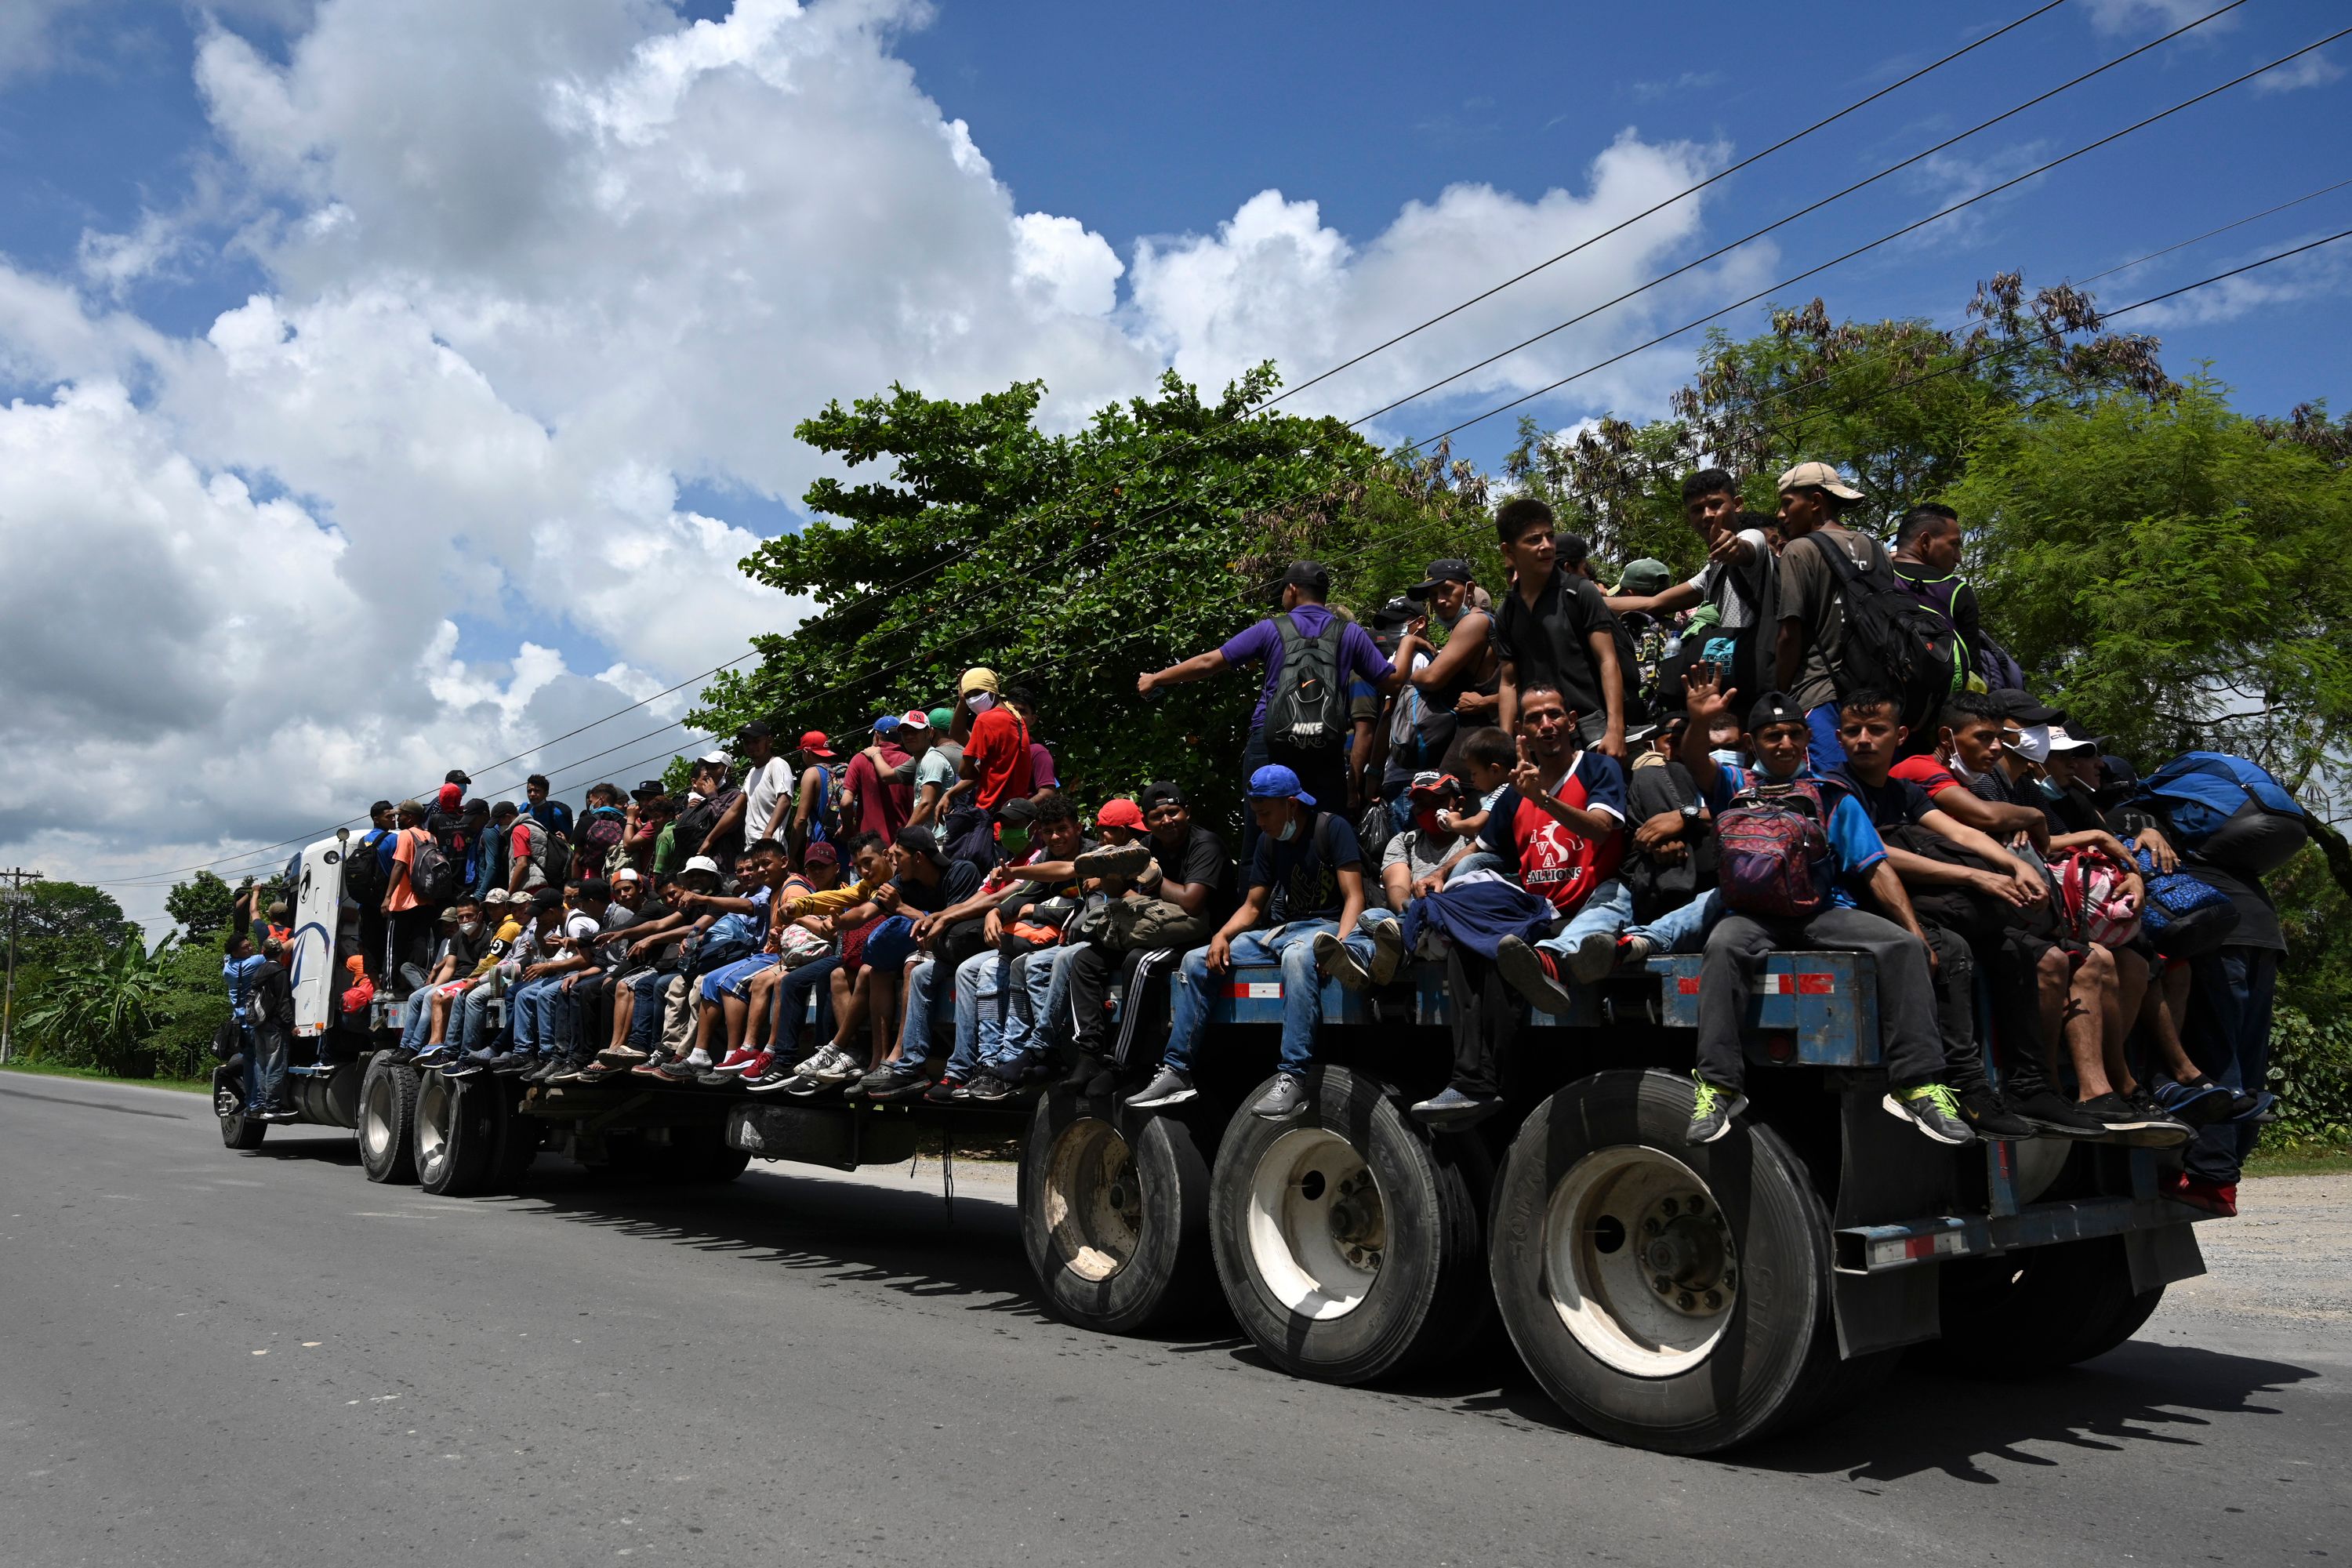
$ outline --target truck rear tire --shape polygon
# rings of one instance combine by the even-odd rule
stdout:
[[[377,1051],[370,1059],[362,1084],[355,1133],[363,1171],[370,1182],[405,1184],[415,1182],[414,1111],[418,1090],[418,1074],[405,1063],[394,1063],[389,1051]]]
[[[2163,1286],[2141,1293],[2132,1290],[2128,1258],[2121,1237],[2111,1237],[2023,1248],[1990,1258],[1956,1259],[1938,1266],[1942,1339],[1921,1352],[1946,1371],[1996,1379],[2032,1378],[2091,1358],[2118,1347],[2142,1326],[2162,1300]]]
[[[1308,1072],[1307,1110],[1297,1121],[1271,1124],[1240,1110],[1225,1131],[1210,1182],[1210,1230],[1217,1272],[1234,1316],[1264,1354],[1296,1375],[1347,1384],[1437,1364],[1477,1340],[1490,1306],[1481,1258],[1483,1220],[1473,1185],[1454,1153],[1405,1118],[1383,1084],[1337,1067]]]
[[[733,1148],[726,1142],[724,1125],[673,1130],[669,1162],[676,1180],[697,1184],[715,1184],[734,1181],[748,1168],[751,1156],[749,1152]]]
[[[446,1196],[469,1196],[485,1190],[499,1137],[497,1121],[505,1111],[502,1085],[478,1076],[453,1079],[434,1072],[421,1078],[413,1115],[415,1143],[414,1163],[419,1185],[427,1193]]]
[[[1683,1142],[1691,1106],[1687,1080],[1664,1074],[1611,1070],[1570,1084],[1536,1110],[1510,1146],[1498,1184],[1490,1264],[1497,1308],[1526,1366],[1578,1424],[1625,1444],[1675,1453],[1710,1453],[1795,1424],[1859,1392],[1891,1364],[1892,1353],[1841,1363],[1832,1314],[1828,1215],[1801,1162],[1770,1128],[1736,1125],[1722,1140],[1696,1147]]]
[[[543,1118],[522,1114],[517,1105],[517,1095],[509,1081],[492,1079],[488,1086],[499,1096],[503,1111],[498,1121],[498,1137],[484,1190],[504,1194],[520,1191],[528,1172],[537,1157],[546,1131]]]
[[[1190,1125],[1175,1115],[1112,1120],[1069,1090],[1057,1088],[1039,1098],[1018,1166],[1018,1199],[1024,1247],[1045,1303],[1064,1321],[1105,1333],[1129,1334],[1189,1320],[1215,1300],[1216,1279],[1208,1232],[1211,1172]]]
[[[268,1125],[244,1114],[244,1096],[241,1084],[233,1081],[231,1071],[216,1069],[214,1078],[214,1102],[225,1148],[241,1152],[251,1152],[261,1147]]]

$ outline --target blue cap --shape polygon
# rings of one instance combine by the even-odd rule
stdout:
[[[871,726],[872,731],[877,733],[890,733],[900,726],[902,721],[899,716],[894,713],[886,713],[876,720]]]
[[[1249,799],[1294,799],[1303,805],[1312,807],[1317,804],[1312,796],[1305,793],[1299,777],[1291,768],[1278,764],[1269,764],[1256,770],[1248,780],[1247,795]]]

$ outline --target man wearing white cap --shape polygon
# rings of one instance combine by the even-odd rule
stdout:
[[[1892,558],[1879,542],[1844,528],[1837,520],[1845,507],[1864,498],[1828,463],[1814,461],[1798,464],[1779,477],[1780,518],[1788,544],[1781,556],[1780,616],[1776,658],[1775,686],[1790,693],[1807,717],[1812,766],[1825,773],[1845,761],[1839,728],[1837,672],[1844,656],[1844,574],[1822,552],[1838,550],[1858,573],[1892,575]]]

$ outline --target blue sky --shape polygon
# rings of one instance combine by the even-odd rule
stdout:
[[[200,859],[329,820],[447,759],[501,757],[730,657],[798,612],[734,573],[739,555],[786,526],[823,460],[790,441],[793,420],[897,379],[946,395],[1045,378],[1054,420],[1144,388],[1164,363],[1212,383],[1269,355],[1296,381],[2022,15],[2031,4],[1840,5],[1139,6],[961,0],[478,3],[331,0],[16,0],[0,13],[0,521],[28,563],[0,607],[89,654],[26,669],[0,737],[52,770],[0,791],[0,852],[99,876]],[[2352,176],[2352,39],[1779,296],[1847,315],[1957,318],[1979,279],[2015,268],[2033,285],[2084,276]],[[1355,415],[1754,228],[2221,5],[2223,0],[2070,0],[1979,51],[1301,400],[1316,410]],[[2352,23],[2328,0],[2251,0],[2182,38],[1373,427],[1390,441],[1422,436],[1858,244]],[[2352,242],[2139,317],[2176,375],[2209,360],[2250,412],[2327,397],[2342,411]],[[2352,225],[2350,185],[2095,285],[2112,307]],[[1546,426],[1654,412],[1691,363],[1695,335],[1528,405]],[[542,759],[557,766],[684,711],[674,700],[591,730]],[[78,595],[75,548],[99,540],[118,564],[111,595]],[[121,770],[103,821],[63,816],[58,803],[106,768]],[[1512,439],[1513,415],[1461,437],[1456,449],[1491,467]],[[338,659],[252,658],[258,640],[338,650]]]

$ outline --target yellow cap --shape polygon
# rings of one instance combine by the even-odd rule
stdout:
[[[1002,695],[996,672],[985,668],[976,667],[965,671],[961,679],[959,689],[959,696],[966,696],[976,690],[985,691],[992,696]]]

